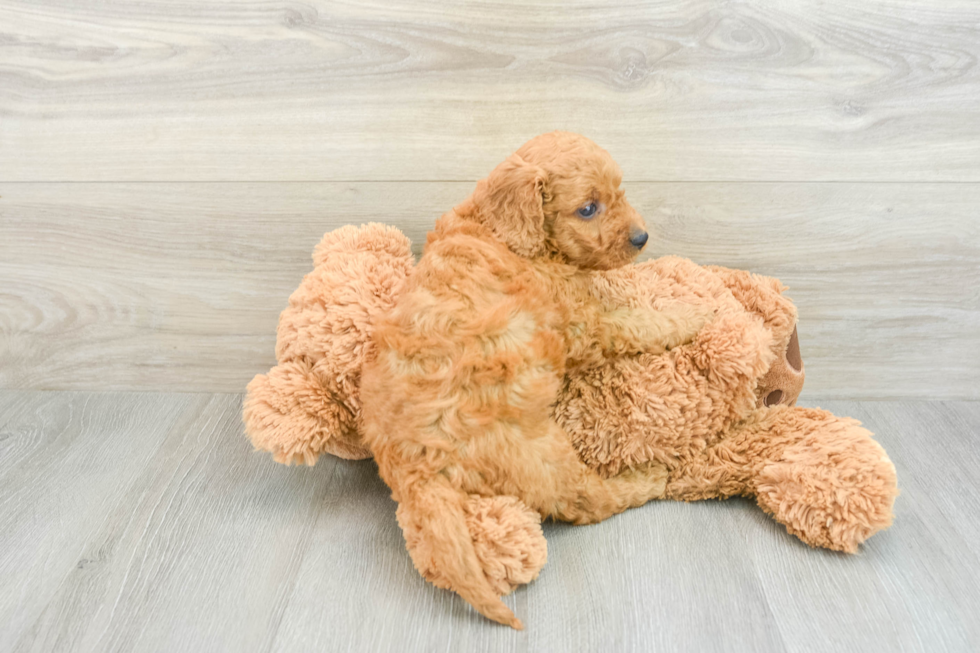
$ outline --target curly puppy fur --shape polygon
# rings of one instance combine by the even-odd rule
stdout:
[[[470,529],[472,497],[513,497],[538,514],[580,524],[597,521],[665,494],[666,473],[663,464],[646,465],[605,479],[584,464],[551,413],[567,370],[599,366],[609,357],[641,352],[658,353],[690,341],[707,319],[703,310],[680,304],[658,310],[605,305],[593,294],[590,271],[616,268],[634,260],[647,239],[643,221],[623,196],[620,170],[609,154],[585,137],[557,131],[531,140],[496,168],[463,203],[442,217],[429,235],[425,251],[394,309],[377,323],[374,335],[377,357],[364,368],[361,390],[365,438],[399,507],[398,516],[417,568],[428,578],[455,591],[488,618],[520,629],[523,625],[501,601],[490,570],[484,569]]]

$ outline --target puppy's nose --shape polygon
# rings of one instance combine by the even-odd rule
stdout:
[[[630,238],[630,243],[638,249],[642,249],[647,242],[649,237],[646,231],[634,233]]]

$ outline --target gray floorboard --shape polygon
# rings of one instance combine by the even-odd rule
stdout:
[[[980,446],[980,404],[965,402],[822,402],[822,407],[860,419],[877,434],[898,468],[901,490],[893,528],[872,538],[856,557],[807,548],[747,501],[650,504],[589,528],[548,523],[549,562],[538,580],[505,599],[528,626],[521,634],[485,621],[454,595],[425,584],[413,569],[394,518],[394,506],[372,463],[324,459],[314,468],[286,468],[251,450],[241,433],[239,395],[1,391],[0,412],[0,651],[133,651],[486,650],[493,651],[658,650],[681,651],[969,651],[980,647],[976,615],[980,613]]]

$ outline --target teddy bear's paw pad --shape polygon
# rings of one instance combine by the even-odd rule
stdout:
[[[890,526],[893,518],[892,508],[897,492],[895,469],[882,448],[869,437],[841,442],[836,451],[828,450],[826,442],[802,442],[788,448],[781,461],[767,465],[761,473],[757,490],[759,505],[785,525],[788,531],[810,545],[851,553],[855,553],[861,543],[877,532]]]
[[[537,577],[547,560],[547,544],[540,525],[540,515],[515,497],[507,496],[483,497],[472,495],[464,508],[467,526],[473,540],[473,545],[486,577],[495,591],[501,595],[508,594],[519,586],[531,582]]]
[[[787,347],[785,356],[787,363],[793,371],[800,372],[803,370],[803,365],[799,343],[797,327],[794,327],[790,340]]]
[[[762,401],[764,406],[769,407],[779,404],[782,400],[784,394],[782,390],[776,389],[766,394]]]

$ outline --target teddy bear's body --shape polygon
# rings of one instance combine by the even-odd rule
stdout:
[[[667,478],[663,498],[685,500],[748,496],[809,545],[851,552],[870,535],[890,525],[896,488],[895,470],[884,451],[857,422],[821,410],[794,407],[804,379],[796,334],[796,311],[777,280],[718,267],[704,267],[674,256],[594,274],[594,294],[610,306],[659,308],[666,303],[680,301],[712,309],[716,316],[690,343],[659,355],[644,354],[610,358],[604,365],[567,374],[553,413],[585,463],[606,477],[649,463],[662,465]],[[360,228],[349,226],[327,234],[314,252],[315,268],[293,294],[279,321],[276,368],[250,382],[244,415],[247,432],[257,448],[271,452],[278,462],[313,464],[324,452],[353,460],[372,456],[361,438],[360,372],[374,354],[371,336],[375,319],[392,308],[414,265],[409,241],[395,228],[372,224]],[[546,546],[536,514],[514,497],[473,495],[465,515],[483,570],[494,589],[502,594],[534,578],[546,560]],[[406,527],[407,544],[419,571],[437,585],[448,586],[438,569],[429,566],[420,540]]]
[[[567,379],[556,412],[583,460],[602,474],[614,474],[625,468],[656,459],[670,471],[664,498],[684,500],[749,496],[807,544],[850,552],[873,533],[890,525],[896,486],[895,470],[883,450],[857,422],[816,409],[794,407],[804,379],[797,341],[795,306],[781,294],[784,288],[776,279],[718,267],[702,267],[679,257],[666,257],[595,276],[597,292],[612,304],[630,304],[638,301],[706,303],[715,308],[716,318],[703,328],[694,342],[661,355],[624,357]]]

